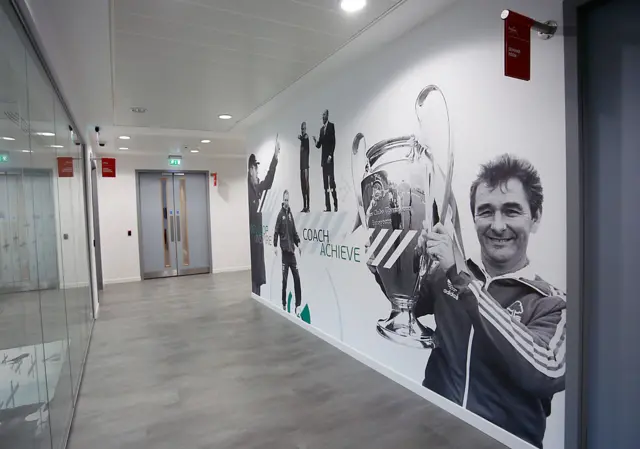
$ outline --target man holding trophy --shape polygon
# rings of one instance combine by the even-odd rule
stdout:
[[[539,448],[542,444],[553,395],[565,389],[566,302],[564,294],[536,275],[527,256],[529,237],[539,226],[542,213],[543,191],[537,170],[527,161],[508,155],[504,155],[484,165],[471,187],[470,204],[481,249],[481,263],[467,262],[467,272],[458,270],[454,254],[454,242],[442,224],[436,224],[429,232],[423,230],[415,251],[433,261],[433,274],[421,278],[414,312],[417,317],[433,313],[436,323],[436,347],[432,350],[425,371],[424,386]]]

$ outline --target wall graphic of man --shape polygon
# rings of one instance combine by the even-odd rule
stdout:
[[[468,273],[458,271],[455,264],[452,240],[442,226],[438,225],[429,233],[421,233],[416,251],[421,254],[425,251],[439,262],[438,273],[420,285],[416,316],[434,314],[437,326],[436,335],[438,347],[432,351],[425,370],[424,386],[484,418],[541,449],[553,395],[565,389],[566,302],[564,294],[537,276],[527,257],[528,238],[539,226],[542,214],[543,192],[539,176],[535,168],[528,162],[509,155],[504,155],[484,165],[471,187],[470,204],[481,249],[480,264],[468,260]]]
[[[248,161],[248,191],[250,234],[251,265],[252,271],[252,292],[260,296],[260,287],[266,283],[266,278],[264,258],[262,213],[260,209],[260,205],[263,194],[270,189],[273,183],[280,150],[279,143],[276,142],[275,152],[270,164],[267,174],[264,180],[260,181],[258,175],[258,162],[255,155],[251,154]]]
[[[322,149],[321,157],[321,161],[323,173],[323,180],[325,195],[325,212],[331,212],[330,194],[332,195],[334,203],[334,210],[338,212],[338,202],[334,172],[334,153],[336,144],[335,129],[334,124],[329,121],[329,111],[325,110],[322,115],[323,125],[320,131],[320,138],[313,137],[316,147]]]
[[[307,127],[306,122],[302,122],[301,127],[301,132],[298,138],[300,141],[300,177],[303,202],[303,207],[302,212],[310,213],[309,194],[310,196],[309,177],[309,154],[310,148],[309,137],[306,128]]]
[[[296,246],[301,255],[300,243],[300,239],[296,230],[294,219],[289,206],[289,192],[284,190],[282,208],[277,219],[274,236],[274,250],[277,257],[278,253],[278,240],[280,243],[280,247],[282,251],[282,307],[286,311],[287,304],[287,296],[286,292],[289,270],[291,270],[294,279],[295,299],[295,315],[299,314],[298,308],[301,306],[301,291],[300,278],[295,255]]]

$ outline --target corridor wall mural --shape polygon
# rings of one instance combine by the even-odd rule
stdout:
[[[411,33],[350,66],[252,129],[248,148],[247,173],[253,294],[424,388],[424,396],[512,447],[563,448],[566,333],[565,262],[566,227],[563,68],[553,66],[563,48],[560,38],[535,54],[532,67],[546,67],[528,83],[502,77],[501,25],[486,7],[494,11],[504,1],[460,2]],[[442,39],[448,25],[466,22],[474,43]],[[538,6],[540,16],[561,17],[560,3],[547,1]]]

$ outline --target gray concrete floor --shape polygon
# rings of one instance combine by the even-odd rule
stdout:
[[[100,318],[96,324],[69,446],[73,449],[127,448],[172,449],[324,449],[357,448],[380,449],[396,448],[463,449],[503,448],[500,444],[302,329],[250,298],[250,274],[239,273],[149,281],[107,287],[101,306]]]

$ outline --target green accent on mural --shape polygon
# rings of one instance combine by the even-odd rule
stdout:
[[[303,310],[300,315],[300,318],[305,322],[308,324],[312,324],[311,323],[310,311],[308,305],[305,305],[305,306]]]
[[[301,320],[307,323],[307,324],[311,324],[311,321],[310,310],[308,306],[309,305],[305,305],[302,311],[299,316]],[[288,296],[287,305],[287,312],[291,314],[291,308],[293,297],[293,296],[292,292],[289,292]]]

